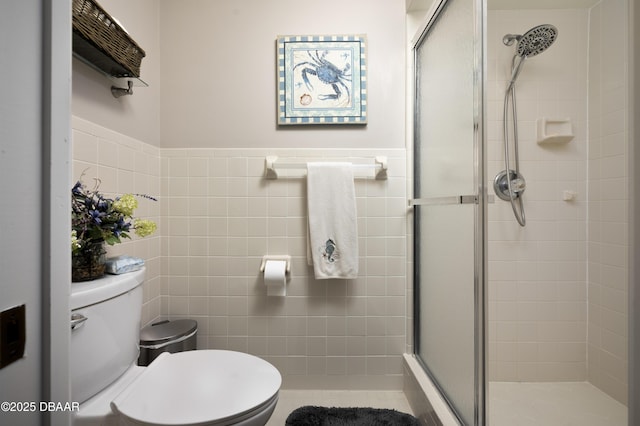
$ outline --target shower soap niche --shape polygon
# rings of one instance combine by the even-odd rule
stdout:
[[[537,121],[537,143],[542,145],[553,144],[563,144],[569,142],[574,138],[571,121],[569,118],[565,119],[560,119],[538,118]]]

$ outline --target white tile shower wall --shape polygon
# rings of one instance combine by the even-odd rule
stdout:
[[[502,36],[508,33],[521,34],[534,26],[547,23],[555,25],[559,31],[557,41],[544,53],[526,60],[517,84],[520,167],[528,186],[524,196],[527,224],[523,229],[516,222],[509,203],[499,200],[489,206],[489,376],[491,380],[512,381],[586,380],[587,292],[586,288],[587,138],[587,10],[489,10],[488,15],[488,172],[490,189],[494,175],[504,169],[502,141],[502,103],[514,48],[503,45]],[[535,123],[538,117],[571,118],[575,139],[566,144],[557,146],[541,146],[536,143]],[[575,191],[578,197],[572,202],[562,201],[563,190]]]
[[[160,149],[74,116],[72,122],[73,166],[72,177],[74,181],[80,179],[90,187],[94,184],[94,179],[99,179],[101,192],[108,196],[114,196],[128,193],[145,194],[156,197],[160,195]],[[107,256],[127,254],[143,258],[147,269],[143,293],[142,321],[143,325],[160,317],[160,246],[162,227],[160,223],[161,199],[156,202],[138,197],[139,205],[135,216],[157,221],[159,228],[155,235],[144,238],[138,238],[132,232],[132,240],[125,239],[122,244],[107,247]]]
[[[588,286],[588,376],[590,382],[623,403],[627,403],[628,340],[627,336],[628,266],[628,175],[627,160],[628,156],[627,109],[627,43],[628,37],[625,0],[604,0],[590,10],[589,53],[589,114],[590,136],[589,159]]]
[[[283,373],[284,387],[315,389],[402,389],[402,354],[405,348],[406,326],[406,165],[404,149],[385,150],[255,149],[162,149],[162,215],[164,234],[162,250],[162,312],[169,318],[194,318],[199,324],[198,344],[200,348],[229,349],[252,353],[270,361]],[[360,254],[359,277],[354,280],[315,280],[306,260],[306,187],[304,178],[263,179],[265,155],[309,160],[362,158],[385,154],[389,160],[389,180],[355,179]],[[292,256],[292,268],[287,297],[267,297],[259,267],[264,254],[287,254]]]

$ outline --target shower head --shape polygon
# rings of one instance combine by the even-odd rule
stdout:
[[[503,38],[503,44],[510,46],[517,40],[516,54],[521,57],[530,57],[535,56],[545,51],[554,42],[557,37],[558,32],[556,27],[552,25],[546,24],[534,27],[522,35],[507,34]]]

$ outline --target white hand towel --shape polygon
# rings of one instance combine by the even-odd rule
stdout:
[[[316,279],[352,279],[357,278],[358,270],[358,246],[357,223],[354,180],[351,163],[342,162],[338,163],[328,163],[310,162],[307,167],[308,226],[309,230],[308,247],[308,257],[312,262]]]

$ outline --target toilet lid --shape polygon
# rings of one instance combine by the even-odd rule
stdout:
[[[198,425],[219,422],[245,414],[267,403],[277,394],[281,384],[281,375],[274,366],[262,359],[245,353],[219,350],[195,350],[173,354],[163,353],[129,386],[111,402],[112,409],[117,413],[143,424],[170,425]]]

